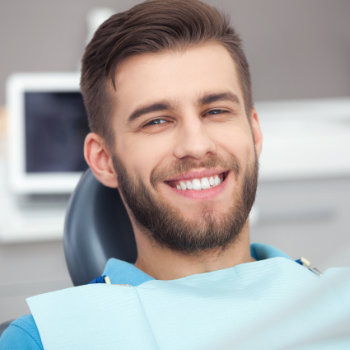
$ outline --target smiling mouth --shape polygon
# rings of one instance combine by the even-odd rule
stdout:
[[[219,174],[211,176],[206,177],[202,177],[190,179],[186,179],[175,181],[167,181],[166,183],[171,187],[181,191],[186,191],[190,190],[199,191],[207,190],[218,186],[226,179],[228,172],[224,172]]]

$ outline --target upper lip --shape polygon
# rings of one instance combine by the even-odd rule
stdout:
[[[205,169],[201,170],[195,170],[184,173],[176,176],[176,177],[169,179],[166,180],[166,182],[170,182],[177,181],[197,179],[205,177],[209,177],[219,175],[223,173],[227,172],[227,170],[221,169]]]

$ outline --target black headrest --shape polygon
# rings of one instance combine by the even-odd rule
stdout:
[[[136,244],[132,228],[126,211],[119,194],[118,190],[105,187],[96,180],[89,168],[82,176],[77,186],[70,199],[66,215],[64,231],[64,248],[66,260],[69,272],[74,285],[80,285],[85,284],[102,274],[106,262],[111,256],[131,263],[135,262],[137,255]]]

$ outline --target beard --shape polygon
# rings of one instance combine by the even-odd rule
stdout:
[[[184,217],[180,210],[174,207],[167,201],[162,198],[156,198],[143,182],[135,175],[129,174],[119,158],[114,153],[113,158],[113,164],[117,173],[118,189],[136,221],[144,228],[149,237],[162,246],[177,251],[189,254],[215,248],[224,248],[237,238],[247,220],[255,199],[258,175],[258,160],[255,152],[254,161],[248,167],[243,177],[241,186],[236,194],[232,198],[232,203],[227,212],[218,217],[210,206],[203,203],[200,216],[192,220]],[[220,166],[221,168],[231,170],[238,180],[241,169],[239,162],[234,158],[229,161],[223,161],[216,156],[212,156],[206,160],[200,163],[190,159],[179,160],[168,169],[154,170],[151,174],[150,182],[154,189],[159,182],[195,168],[212,168]]]

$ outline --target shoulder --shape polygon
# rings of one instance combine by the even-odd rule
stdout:
[[[3,350],[17,349],[30,350],[42,350],[43,348],[38,330],[35,323],[34,319],[32,315],[26,315],[17,319],[11,323],[9,327],[5,330],[0,339],[0,349]]]

